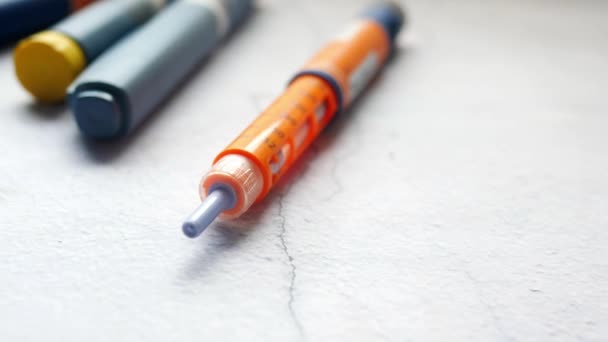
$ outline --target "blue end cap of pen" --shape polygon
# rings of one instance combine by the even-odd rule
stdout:
[[[70,105],[80,130],[85,136],[97,139],[106,139],[115,137],[121,131],[124,115],[120,104],[116,97],[105,91],[93,90],[79,92],[74,94],[70,101]]]
[[[405,15],[403,9],[398,4],[391,2],[376,4],[372,6],[365,11],[362,16],[373,20],[382,25],[390,39],[391,43],[392,43],[404,24],[405,20]]]

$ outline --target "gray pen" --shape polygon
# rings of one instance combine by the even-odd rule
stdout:
[[[106,0],[97,2],[60,22],[51,28],[31,36],[21,41],[16,48],[14,55],[15,70],[19,80],[26,90],[39,100],[45,102],[58,102],[64,100],[69,86],[83,70],[90,63],[120,39],[128,34],[159,12],[170,0]]]
[[[222,39],[245,19],[252,9],[252,0],[182,0],[174,3],[140,29],[117,44],[94,63],[69,87],[69,104],[81,133],[87,137],[97,139],[115,139],[129,134],[156,108],[202,59],[210,53]]]

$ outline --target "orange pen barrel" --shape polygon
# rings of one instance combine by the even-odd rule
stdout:
[[[238,189],[252,188],[253,191],[237,191],[237,202],[234,208],[223,213],[223,217],[231,217],[240,215],[255,201],[264,197],[281,176],[297,159],[333,117],[338,105],[335,93],[327,82],[317,76],[303,75],[293,81],[282,95],[259,116],[245,131],[217,156],[212,170],[202,182],[201,195],[203,196],[209,192],[214,184],[221,182],[229,182]],[[243,174],[238,178],[223,161],[234,156],[246,159],[259,170],[255,175]],[[254,181],[259,185],[253,187],[245,185]]]
[[[232,218],[240,216],[255,202],[262,199],[333,118],[338,113],[349,105],[361,92],[382,67],[389,55],[395,38],[403,23],[403,13],[397,5],[390,3],[382,3],[371,8],[344,33],[340,35],[314,56],[292,80],[283,94],[276,100],[223,151],[215,158],[212,170],[201,180],[200,193],[202,199],[219,189],[222,193],[219,199],[213,198],[212,212],[221,212],[222,218]],[[196,237],[203,230],[196,228],[209,224],[204,203],[186,222],[182,228],[189,237]]]
[[[340,109],[349,105],[360,93],[379,70],[386,60],[391,48],[391,41],[381,24],[370,18],[362,18],[356,22],[346,31],[340,35],[319,52],[307,63],[302,71],[295,76],[296,80],[303,75],[312,75],[323,79],[331,85],[340,103]]]

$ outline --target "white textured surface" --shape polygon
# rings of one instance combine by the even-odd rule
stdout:
[[[288,78],[327,38],[340,31],[365,1],[265,1],[252,21],[220,51],[132,138],[117,144],[96,145],[83,141],[65,110],[35,107],[13,78],[8,50],[0,57],[0,341],[286,341],[290,340],[341,341],[608,341],[608,1],[410,1],[411,36],[383,75],[355,108],[330,127],[277,189],[247,217],[223,228],[217,224],[196,241],[184,238],[179,230],[181,220],[198,204],[196,184],[212,159],[283,87]]]

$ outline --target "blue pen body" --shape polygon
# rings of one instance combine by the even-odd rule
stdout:
[[[87,137],[99,139],[113,139],[126,135],[134,129],[166,98],[197,64],[207,56],[224,36],[235,28],[245,18],[252,8],[252,0],[182,0],[173,4],[137,31],[114,46],[87,69],[72,85],[69,90],[69,104],[81,132]]]
[[[71,12],[71,1],[67,0],[4,0],[0,2],[0,46],[46,28],[60,20],[66,16]]]
[[[23,87],[37,99],[44,102],[59,102],[65,99],[67,89],[87,65],[115,43],[141,25],[162,9],[165,4],[172,0],[105,0],[96,2],[76,14],[69,17],[48,29],[37,33],[21,41],[17,46],[14,52],[14,62],[16,74]]]
[[[96,3],[76,15],[72,16],[52,27],[52,30],[63,33],[77,42],[89,62],[98,56],[105,50],[118,40],[145,22],[161,9],[164,3],[169,2],[165,0],[158,1],[154,0],[104,0]]]

